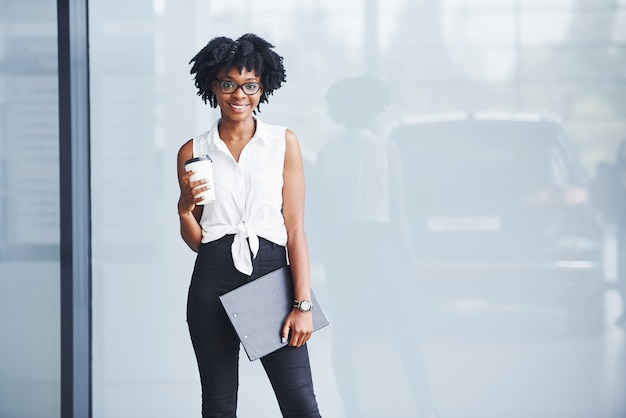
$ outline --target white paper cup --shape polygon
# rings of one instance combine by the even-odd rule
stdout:
[[[186,171],[194,171],[194,174],[190,177],[190,181],[206,180],[206,183],[196,187],[208,187],[208,190],[203,192],[198,196],[203,197],[203,200],[197,204],[202,205],[210,203],[216,200],[215,194],[212,164],[211,158],[207,155],[202,155],[188,160],[187,160],[184,165]]]

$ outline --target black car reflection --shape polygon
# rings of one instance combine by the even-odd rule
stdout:
[[[575,147],[558,121],[544,117],[504,117],[465,115],[464,116],[417,120],[403,123],[392,132],[392,140],[397,144],[403,163],[404,197],[416,254],[420,264],[420,272],[429,290],[442,297],[476,297],[507,302],[553,305],[566,308],[569,328],[577,333],[598,334],[603,328],[602,230],[590,202],[587,186],[589,180]]]

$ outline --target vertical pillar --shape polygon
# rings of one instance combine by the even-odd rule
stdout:
[[[61,286],[61,417],[66,418],[91,418],[91,267],[90,184],[89,97],[88,30],[87,0],[57,0],[58,51],[59,99],[60,207],[61,224],[60,250]]]
[[[378,71],[378,6],[378,0],[365,0],[365,41],[366,65],[367,71],[371,74],[376,75]]]
[[[521,36],[521,9],[520,0],[514,0],[513,6],[514,22],[515,61],[514,64],[514,105],[516,111],[522,111],[523,79],[524,68],[522,43]]]

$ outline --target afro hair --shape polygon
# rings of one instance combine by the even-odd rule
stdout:
[[[233,68],[237,68],[241,73],[245,69],[253,71],[258,75],[263,86],[259,103],[268,103],[268,97],[286,81],[286,74],[283,64],[283,58],[271,49],[275,47],[262,38],[252,33],[247,33],[235,40],[225,37],[215,37],[190,60],[190,64],[194,63],[189,73],[195,74],[195,85],[202,100],[213,108],[217,107],[217,101],[211,87],[220,71],[227,73]]]

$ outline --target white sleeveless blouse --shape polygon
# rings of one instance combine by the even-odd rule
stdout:
[[[258,236],[283,246],[287,244],[287,235],[282,212],[282,199],[283,171],[285,155],[285,127],[266,124],[255,117],[257,124],[254,136],[242,151],[238,163],[233,157],[223,140],[219,137],[218,126],[219,121],[208,131],[192,139],[194,157],[207,153],[213,161],[213,169],[216,200],[204,206],[200,224],[202,231],[202,243],[214,241],[228,234],[235,234],[231,250],[235,268],[250,276],[252,272],[252,257],[256,256],[259,246]]]

